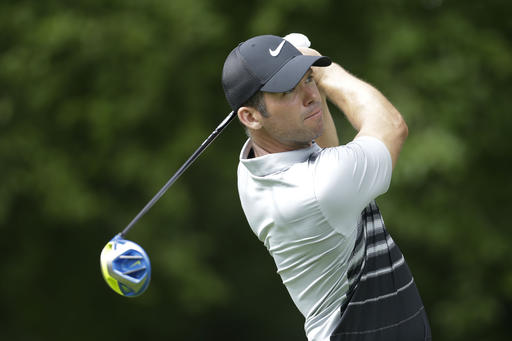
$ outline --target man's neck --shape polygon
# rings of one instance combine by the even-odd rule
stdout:
[[[254,152],[255,157],[258,157],[263,156],[269,154],[289,151],[306,148],[310,146],[311,146],[312,142],[307,145],[294,147],[281,145],[267,145],[263,146],[258,143],[252,138],[251,140],[252,148]]]
[[[251,140],[252,146],[253,152],[254,150],[254,156],[256,157],[258,157],[272,153],[268,151],[261,147],[253,140]]]

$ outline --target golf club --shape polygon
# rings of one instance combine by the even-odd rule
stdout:
[[[119,235],[122,239],[126,235],[133,226],[144,214],[148,212],[151,208],[163,195],[172,185],[201,154],[215,139],[232,120],[236,115],[232,110],[228,115],[199,147],[189,158],[176,172],[168,181],[159,191],[133,219],[125,228]]]
[[[157,193],[120,233],[115,236],[103,249],[100,258],[101,269],[104,278],[107,283],[114,291],[123,296],[130,297],[135,297],[143,293],[147,288],[149,284],[151,272],[151,267],[149,258],[143,248],[137,244],[124,238],[142,216],[147,213],[172,185],[229,124],[237,114],[232,110],[228,115],[189,158]]]

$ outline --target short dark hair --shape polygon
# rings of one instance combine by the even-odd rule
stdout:
[[[261,91],[257,91],[254,95],[249,98],[242,106],[250,107],[254,108],[259,111],[262,115],[262,116],[267,117],[269,116],[266,107],[264,99],[263,92]]]

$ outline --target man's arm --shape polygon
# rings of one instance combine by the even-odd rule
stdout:
[[[324,129],[323,134],[314,140],[321,148],[334,147],[339,146],[339,141],[336,128],[332,117],[328,107],[327,102],[326,95],[321,92],[322,100],[322,108]]]
[[[377,138],[385,144],[391,155],[393,166],[395,165],[403,144],[408,134],[408,129],[406,124],[398,110],[374,87],[350,74],[339,65],[333,62],[329,67],[313,68],[314,72],[314,77],[321,92],[327,95],[327,98],[342,110],[352,125],[358,132],[357,136],[372,136]],[[304,54],[314,54],[319,53],[313,49],[300,48]]]

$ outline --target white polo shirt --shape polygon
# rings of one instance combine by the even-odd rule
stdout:
[[[343,146],[323,149],[314,143],[309,148],[287,152],[270,154],[255,158],[248,158],[252,145],[249,139],[243,147],[238,168],[238,188],[242,206],[250,226],[255,234],[264,244],[274,260],[279,274],[293,301],[305,318],[305,330],[309,341],[327,340],[339,322],[341,305],[348,289],[347,271],[349,266],[348,261],[355,244],[358,221],[362,211],[377,196],[386,192],[391,181],[392,163],[389,151],[381,141],[374,137],[362,136]]]

